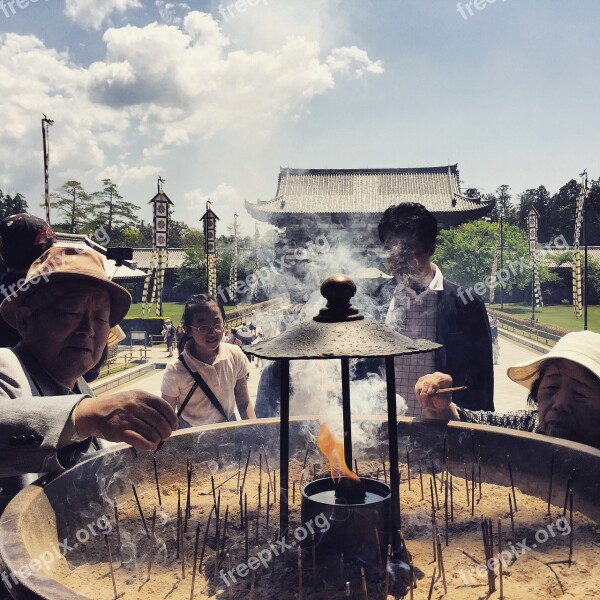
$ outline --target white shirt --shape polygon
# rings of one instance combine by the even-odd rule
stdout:
[[[249,362],[246,356],[239,347],[228,343],[220,342],[217,357],[212,365],[207,364],[192,356],[190,349],[193,339],[186,344],[182,355],[190,369],[199,373],[211,389],[227,415],[232,416],[236,407],[234,390],[238,381],[246,377],[249,371]],[[175,410],[181,405],[195,381],[193,377],[183,365],[179,359],[167,365],[161,387],[161,393],[172,405]],[[200,425],[220,422],[224,421],[223,417],[200,388],[197,388],[182,414],[182,419],[192,425]],[[176,398],[176,402],[171,402],[172,398]]]

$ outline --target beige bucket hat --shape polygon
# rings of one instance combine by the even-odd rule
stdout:
[[[600,379],[600,334],[589,331],[569,333],[562,337],[548,353],[544,355],[508,368],[507,373],[509,378],[529,389],[537,378],[540,368],[544,362],[553,359],[568,359],[586,368]]]
[[[109,279],[106,273],[102,255],[90,248],[74,247],[61,247],[53,246],[45,252],[32,264],[27,273],[25,280],[14,293],[6,297],[0,305],[0,313],[8,324],[15,328],[17,309],[27,297],[51,284],[61,281],[89,281],[104,286],[111,298],[111,306],[109,322],[112,328],[118,324],[126,315],[131,304],[131,296],[127,290]]]

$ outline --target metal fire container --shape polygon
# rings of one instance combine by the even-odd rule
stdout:
[[[301,497],[302,501],[301,512],[302,523],[311,523],[320,515],[324,515],[329,524],[329,530],[316,530],[314,542],[316,553],[319,559],[335,556],[342,551],[347,562],[375,563],[378,557],[385,555],[388,541],[391,494],[390,487],[384,483],[370,478],[360,477],[360,483],[343,477],[338,481],[328,477],[314,480],[304,486]],[[360,488],[363,498],[353,498],[340,491],[346,481],[350,488]]]
[[[350,303],[356,292],[356,286],[350,278],[340,273],[327,278],[321,285],[320,290],[328,304],[310,321],[297,324],[273,339],[248,347],[246,353],[265,359],[281,360],[280,392],[281,396],[280,411],[281,434],[280,438],[281,500],[280,526],[282,531],[286,531],[288,526],[289,444],[289,360],[326,359],[341,359],[342,400],[345,460],[350,469],[352,464],[352,450],[349,358],[378,357],[385,358],[387,390],[388,428],[392,519],[392,531],[400,530],[400,512],[398,458],[396,393],[394,363],[395,356],[428,352],[441,348],[440,344],[425,340],[414,340],[402,335],[387,327],[361,315]],[[398,549],[394,543],[394,551]]]

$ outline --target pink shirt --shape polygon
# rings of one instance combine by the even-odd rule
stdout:
[[[217,356],[213,364],[209,365],[192,356],[189,350],[192,339],[186,345],[182,355],[188,365],[192,370],[200,373],[229,416],[233,415],[236,404],[234,390],[238,380],[245,378],[249,371],[249,362],[246,356],[239,347],[221,342]],[[177,399],[175,403],[170,401],[175,410],[183,402],[194,382],[191,375],[178,359],[167,365],[161,387],[161,393],[166,397]],[[197,388],[182,414],[182,418],[192,425],[199,425],[222,422],[223,417],[200,388]]]

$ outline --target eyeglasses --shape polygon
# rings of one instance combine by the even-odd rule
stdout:
[[[219,332],[224,330],[224,323],[219,323],[211,325],[202,325],[198,326],[190,325],[189,327],[198,331],[203,334],[207,334],[213,331]]]

